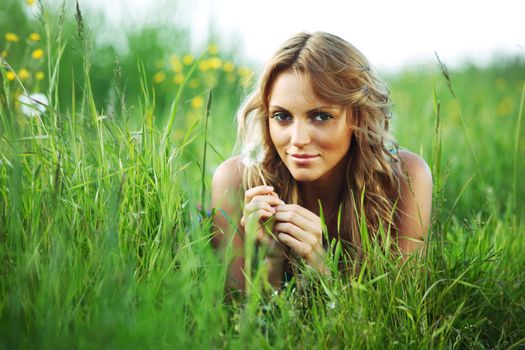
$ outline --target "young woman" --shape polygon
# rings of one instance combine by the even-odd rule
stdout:
[[[232,244],[237,254],[230,268],[231,281],[239,288],[244,288],[243,235],[248,222],[258,222],[257,241],[272,247],[272,259],[268,259],[270,281],[277,285],[288,269],[288,252],[321,272],[326,272],[324,256],[329,243],[323,233],[321,215],[324,219],[329,240],[339,239],[349,256],[358,257],[361,249],[360,230],[362,219],[366,219],[367,233],[372,236],[381,231],[393,236],[398,252],[405,255],[423,250],[430,220],[432,188],[431,174],[425,161],[413,153],[398,149],[389,133],[390,101],[388,89],[371,68],[365,57],[353,46],[339,37],[323,32],[295,34],[277,51],[264,70],[255,89],[238,113],[238,145],[242,147],[255,143],[263,148],[262,162],[244,162],[240,155],[222,162],[214,174],[212,188],[212,206],[218,209],[214,221],[217,231],[214,242],[218,246]],[[264,230],[263,223],[271,217],[273,224],[270,232]]]

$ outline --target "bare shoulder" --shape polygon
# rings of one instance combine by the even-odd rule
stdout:
[[[427,163],[420,156],[408,151],[404,150],[399,152],[402,169],[404,173],[403,189],[398,208],[400,213],[398,244],[403,254],[407,255],[424,248],[423,243],[429,231],[431,217],[432,195],[432,177],[430,169]]]
[[[242,186],[242,178],[243,166],[239,156],[235,156],[228,159],[221,163],[214,172],[212,183],[212,204],[216,205],[223,201],[225,196],[232,197],[236,197]]]
[[[213,183],[219,185],[225,185],[229,187],[228,185],[239,185],[242,181],[242,176],[243,166],[239,156],[235,156],[226,160],[219,165],[215,171],[213,177]]]
[[[416,154],[412,152],[405,150],[399,150],[399,157],[402,163],[402,168],[408,178],[409,184],[413,185],[432,186],[432,178],[431,171],[428,165],[425,160]]]

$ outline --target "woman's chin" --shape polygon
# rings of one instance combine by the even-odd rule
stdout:
[[[293,172],[291,173],[293,178],[298,182],[312,182],[318,179],[318,178],[317,174],[313,174],[311,170],[310,173],[309,173],[302,171],[298,171],[300,172]]]

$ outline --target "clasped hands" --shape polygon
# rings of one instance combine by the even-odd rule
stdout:
[[[287,204],[279,198],[273,187],[269,186],[258,186],[247,190],[245,193],[243,215],[241,219],[241,226],[245,227],[248,222],[253,220],[259,223],[256,235],[256,241],[262,244],[273,245],[273,249],[280,245],[276,243],[276,240],[288,247],[296,254],[305,260],[308,265],[324,273],[327,269],[324,263],[324,251],[322,241],[323,237],[322,232],[322,226],[320,217],[302,206],[295,204]],[[273,225],[270,232],[265,231],[264,223],[269,219],[273,219]]]

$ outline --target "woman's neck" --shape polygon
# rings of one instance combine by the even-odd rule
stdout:
[[[320,183],[319,182],[301,183],[300,186],[301,198],[306,208],[318,215],[320,214],[320,210],[319,203],[321,203],[322,209],[325,216],[333,215],[338,210],[341,199],[342,187],[343,179],[331,179],[332,181]]]

